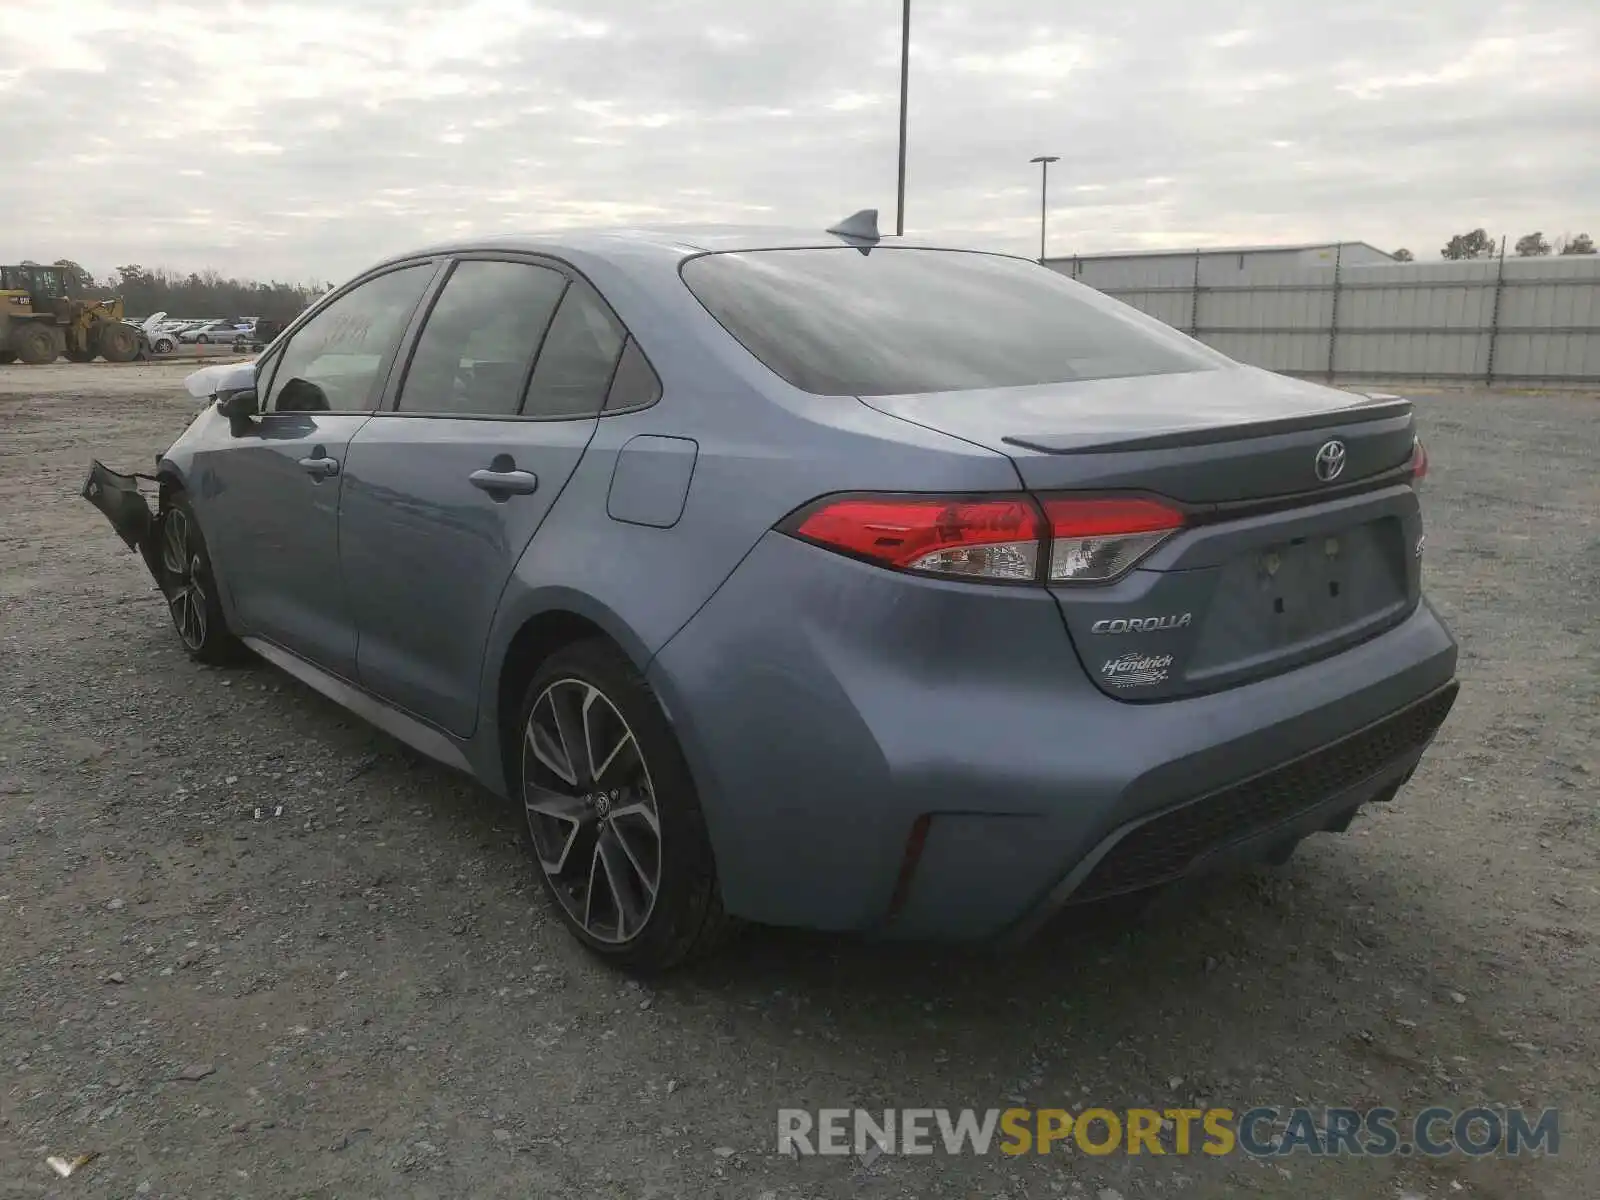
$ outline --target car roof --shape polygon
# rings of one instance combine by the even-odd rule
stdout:
[[[821,229],[786,226],[711,225],[697,224],[562,230],[469,237],[433,244],[390,257],[389,262],[439,254],[490,251],[516,251],[561,257],[573,253],[607,260],[644,255],[675,261],[706,252],[748,251],[765,249],[842,248],[860,245]],[[890,235],[883,237],[878,246],[938,249],[966,248]]]

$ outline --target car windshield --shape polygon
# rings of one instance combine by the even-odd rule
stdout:
[[[1083,380],[1200,371],[1228,365],[1229,360],[1154,320],[1030,261],[989,253],[883,247],[865,253],[849,247],[711,253],[688,260],[681,271],[687,287],[730,333],[776,374],[805,391],[823,395],[884,395],[1037,385]]]

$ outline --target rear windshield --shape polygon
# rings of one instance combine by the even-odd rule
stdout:
[[[1139,313],[1031,262],[987,253],[880,247],[865,254],[851,247],[708,253],[685,263],[681,273],[690,290],[734,337],[776,374],[805,391],[825,395],[885,395],[1007,387],[1205,370],[1229,361]]]

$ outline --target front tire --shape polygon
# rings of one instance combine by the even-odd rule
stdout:
[[[108,322],[101,325],[96,339],[99,353],[110,363],[124,363],[133,361],[137,356],[139,349],[139,333],[132,327],[125,324]]]
[[[654,974],[714,950],[732,926],[722,908],[713,857],[693,782],[676,740],[648,684],[624,655],[609,642],[593,639],[566,647],[541,664],[526,690],[517,721],[517,794],[524,807],[531,846],[546,891],[571,933],[601,959],[635,974]]]
[[[203,345],[208,345],[211,339],[207,334],[200,334],[195,339],[196,344]]]
[[[160,586],[181,643],[190,657],[205,664],[218,665],[241,661],[245,648],[227,628],[209,556],[188,498],[181,492],[175,494],[163,515],[159,531],[161,573]]]
[[[173,341],[167,337],[160,337],[154,343],[153,348],[156,353],[164,355],[172,353],[175,348]]]

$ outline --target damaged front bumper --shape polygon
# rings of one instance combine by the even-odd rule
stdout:
[[[175,564],[169,571],[164,559],[162,541],[170,490],[179,486],[175,477],[165,475],[169,458],[192,433],[220,397],[254,386],[256,367],[254,361],[210,365],[191,372],[182,383],[187,394],[203,402],[188,420],[185,432],[164,452],[156,456],[156,464],[163,477],[142,472],[120,473],[93,459],[79,494],[103,514],[127,546],[140,554],[154,581],[165,594],[187,568]]]
[[[105,516],[121,539],[131,548],[139,552],[159,588],[163,575],[160,547],[160,531],[163,515],[158,504],[155,510],[140,486],[142,480],[159,486],[162,481],[158,477],[141,473],[123,474],[111,470],[96,459],[92,464],[80,494]]]

